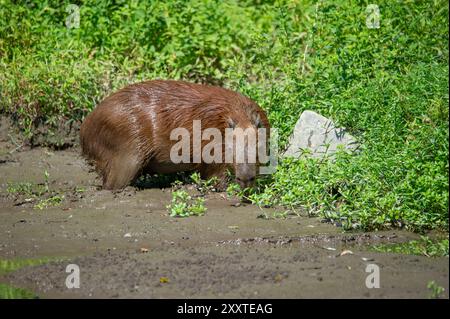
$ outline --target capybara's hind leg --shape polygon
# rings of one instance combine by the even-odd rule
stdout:
[[[122,189],[129,185],[137,176],[140,172],[142,166],[140,160],[133,156],[127,155],[129,156],[117,156],[112,159],[109,164],[107,169],[104,173],[103,184],[103,189]]]

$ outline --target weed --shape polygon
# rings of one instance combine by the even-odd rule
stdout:
[[[54,260],[55,259],[47,258],[41,258],[37,259],[0,259],[0,275],[17,270],[24,267],[33,266],[44,264]]]
[[[62,195],[50,190],[49,183],[50,176],[48,172],[44,170],[44,183],[40,183],[40,184],[28,182],[8,183],[7,192],[14,195],[22,195],[28,197],[32,201],[37,202],[33,208],[41,210],[53,206],[57,206],[62,203],[65,197]],[[76,192],[80,192],[78,188]]]
[[[12,287],[12,286],[0,283],[0,299],[38,299],[38,297],[33,293],[25,289]]]
[[[289,211],[285,211],[279,212],[281,211],[276,211],[269,215],[264,212],[257,216],[257,218],[268,219],[283,219],[287,218],[290,214],[290,212]]]
[[[64,199],[64,195],[55,195],[48,198],[40,200],[39,201],[38,203],[34,205],[34,208],[37,209],[41,210],[49,207],[56,206],[60,205],[61,203]]]
[[[436,257],[449,256],[449,240],[447,239],[433,240],[425,236],[421,236],[421,240],[415,240],[404,243],[394,244],[383,244],[374,246],[373,249],[376,251],[383,252],[398,253],[416,255],[421,255],[429,257]]]
[[[213,177],[207,180],[202,180],[199,173],[195,172],[196,173],[191,174],[190,178],[195,185],[198,191],[203,195],[214,190],[216,189],[214,188],[218,181],[217,177]]]
[[[445,290],[446,289],[442,287],[435,283],[435,281],[430,281],[427,285],[428,290],[429,288],[430,293],[429,298],[432,299],[436,299],[441,298]]]
[[[193,198],[193,197],[189,195],[184,189],[179,189],[172,192],[172,200],[170,205],[167,205],[167,209],[169,210],[170,216],[175,217],[180,217],[199,216],[204,214],[207,210],[204,204],[204,198],[200,197]]]
[[[16,183],[7,183],[7,192],[11,194],[15,194],[22,195],[31,196],[35,194],[37,190],[37,185],[32,183],[26,182],[20,182]],[[38,191],[38,194],[41,194],[41,191]]]

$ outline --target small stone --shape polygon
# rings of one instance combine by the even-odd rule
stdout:
[[[280,282],[284,279],[283,275],[279,274],[278,274],[274,277],[274,281],[278,283],[279,282]]]
[[[345,250],[341,252],[339,256],[352,255],[353,255],[353,252],[349,250]]]
[[[325,117],[312,111],[306,110],[301,115],[295,126],[292,134],[289,139],[289,147],[282,156],[285,157],[294,157],[298,158],[305,154],[309,153],[313,157],[318,158],[322,158],[328,155],[332,155],[337,151],[339,147],[343,147],[346,150],[351,151],[356,149],[358,145],[354,137],[347,133],[344,128],[336,128],[333,122]]]

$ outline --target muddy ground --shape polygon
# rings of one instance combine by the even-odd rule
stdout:
[[[41,147],[29,148],[16,138],[5,120],[0,121],[0,259],[51,257],[57,260],[39,266],[27,267],[0,277],[0,282],[31,290],[41,298],[226,298],[427,298],[430,293],[426,284],[432,280],[446,289],[444,297],[448,297],[449,259],[374,252],[369,248],[374,244],[406,241],[419,236],[400,230],[369,233],[344,233],[341,229],[315,218],[294,216],[266,219],[257,217],[263,214],[271,216],[277,209],[264,209],[227,198],[225,193],[211,193],[206,196],[207,213],[200,217],[174,218],[169,216],[166,207],[171,197],[171,189],[151,188],[140,189],[132,187],[116,193],[99,189],[100,181],[81,158],[77,147],[56,151]],[[80,289],[68,289],[65,284],[67,264],[77,264],[80,269]],[[376,264],[380,270],[380,288],[367,289],[367,264]],[[11,185],[25,182],[47,191],[39,196],[11,191]],[[41,200],[57,195],[58,201],[45,208]],[[352,253],[339,255],[349,249]],[[45,171],[49,174],[46,184]]]

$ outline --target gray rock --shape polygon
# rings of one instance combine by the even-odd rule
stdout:
[[[356,149],[358,145],[354,137],[349,134],[342,128],[336,128],[332,121],[312,111],[304,111],[301,115],[295,126],[294,130],[289,140],[289,146],[282,156],[285,157],[294,157],[298,158],[305,154],[309,154],[313,157],[322,158],[326,155],[331,156],[337,151],[339,145],[342,145],[343,148],[350,151]]]

